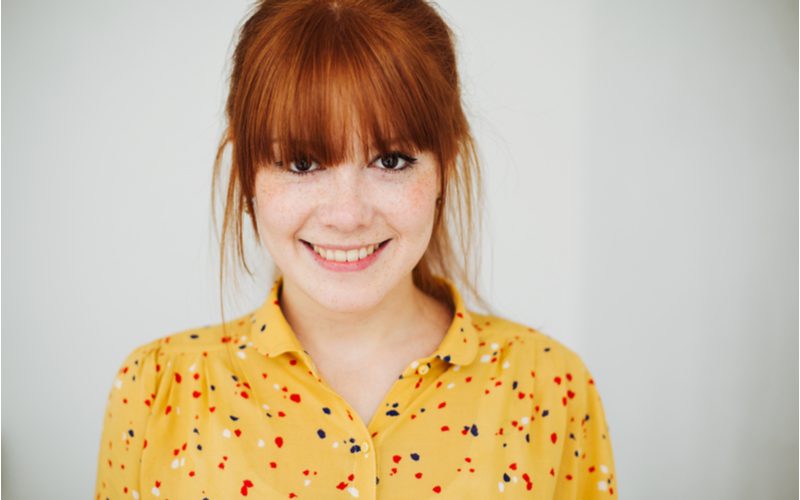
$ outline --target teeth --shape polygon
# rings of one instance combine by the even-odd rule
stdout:
[[[365,247],[345,251],[343,250],[332,250],[313,245],[313,250],[326,260],[340,262],[353,262],[364,258],[372,254],[378,246],[376,245],[369,245]]]

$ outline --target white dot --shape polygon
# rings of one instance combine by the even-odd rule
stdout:
[[[521,423],[524,425],[526,425],[530,422],[529,417],[525,416],[521,418]]]
[[[242,359],[245,359],[246,357],[246,355],[244,351],[242,350],[238,350],[237,352],[237,356]]]
[[[608,467],[606,465],[602,465],[602,463],[599,468],[602,473],[608,473],[609,471]]]
[[[510,366],[510,365],[509,361],[505,361],[502,365],[503,370],[504,369],[508,369]]]
[[[485,354],[481,356],[480,360],[482,363],[486,363],[490,361],[491,359],[491,355],[487,354]]]
[[[137,490],[132,490],[132,497],[136,500],[140,499],[139,498],[139,494]]]
[[[304,482],[304,486],[309,486],[311,484],[311,480],[309,479],[305,479]]]
[[[499,348],[499,344],[495,343],[492,343],[490,346],[491,350],[497,350]]]
[[[451,389],[456,386],[455,385],[453,382],[449,383],[446,387],[448,388],[446,389]]]
[[[359,497],[359,493],[358,489],[352,486],[351,486],[347,488],[347,490],[351,495],[352,497],[357,498]]]
[[[194,362],[188,369],[189,372],[194,372],[196,369],[196,365]]]
[[[257,443],[258,447],[263,448],[265,445],[265,443],[263,439],[259,439]]]
[[[176,458],[172,461],[171,465],[172,469],[177,469],[179,466],[179,460],[180,459]]]
[[[597,489],[600,491],[606,491],[607,489],[607,485],[606,481],[598,481],[597,485]]]
[[[418,365],[419,367],[419,362],[415,360],[411,364],[411,368],[417,368]]]
[[[159,488],[155,487],[152,488],[151,493],[155,496],[159,496],[160,494]]]
[[[498,481],[498,489],[500,493],[504,492],[504,482],[500,481],[499,483]]]
[[[230,430],[226,428],[227,429],[224,429],[222,433],[223,437],[228,438],[232,437],[231,436],[231,434]]]
[[[118,389],[120,389],[122,387],[122,383],[123,383],[121,379],[116,379],[114,383],[114,386]]]

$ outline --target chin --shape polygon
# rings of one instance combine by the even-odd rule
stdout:
[[[382,301],[387,293],[381,291],[381,286],[376,286],[354,290],[349,290],[345,287],[334,284],[330,287],[314,287],[305,291],[311,298],[322,306],[331,311],[342,313],[361,312],[372,308]]]

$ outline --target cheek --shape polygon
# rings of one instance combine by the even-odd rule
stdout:
[[[271,236],[281,235],[293,232],[305,217],[304,211],[308,209],[308,203],[301,203],[304,197],[295,195],[293,190],[281,186],[279,182],[270,181],[267,177],[256,183],[256,215],[259,231],[263,239],[267,239]]]
[[[409,236],[428,237],[427,232],[432,225],[435,212],[435,200],[437,189],[436,183],[429,178],[421,178],[411,183],[401,190],[395,192],[393,196],[388,196],[383,199],[389,202],[386,211],[392,215],[390,219],[395,226],[414,232]]]

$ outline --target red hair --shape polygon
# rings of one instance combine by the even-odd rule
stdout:
[[[479,231],[480,217],[475,217],[481,189],[478,155],[462,105],[453,33],[433,7],[424,0],[265,0],[258,2],[240,30],[233,58],[226,112],[228,124],[217,151],[212,184],[212,214],[216,228],[214,192],[226,147],[231,146],[231,167],[227,187],[220,245],[220,287],[224,282],[225,258],[229,232],[233,232],[236,253],[245,270],[252,276],[245,259],[242,233],[244,212],[248,217],[257,238],[258,233],[253,204],[255,174],[259,167],[285,157],[309,156],[322,164],[335,165],[353,157],[351,136],[361,137],[362,157],[368,157],[372,151],[387,151],[396,147],[431,151],[440,166],[441,199],[428,249],[412,272],[414,284],[424,292],[452,306],[447,289],[434,276],[442,276],[464,286],[483,308],[489,309],[475,287],[477,264],[473,235]]]

